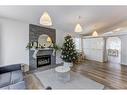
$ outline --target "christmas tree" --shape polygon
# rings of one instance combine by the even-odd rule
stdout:
[[[65,62],[73,62],[74,63],[77,59],[77,53],[75,47],[75,43],[73,41],[72,37],[69,35],[65,37],[64,40],[65,40],[63,44],[62,50],[61,57]]]

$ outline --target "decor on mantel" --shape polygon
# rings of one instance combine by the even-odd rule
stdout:
[[[46,26],[52,26],[52,21],[50,15],[46,12],[44,12],[41,17],[40,20],[40,24]]]
[[[77,53],[75,47],[75,45],[71,36],[69,35],[68,35],[64,38],[65,40],[63,44],[61,56],[62,60],[63,58],[64,64],[65,65],[67,65],[71,67],[73,66],[73,62],[74,64],[77,59]]]
[[[28,43],[28,45],[26,47],[26,48],[34,51],[33,57],[34,56],[33,58],[37,59],[36,58],[35,56],[39,50],[44,50],[53,49],[53,46],[48,47],[44,47],[39,44],[36,45],[38,46],[34,46],[34,44],[32,43],[38,43],[37,42],[32,42]]]
[[[44,47],[39,44],[39,42],[30,42],[32,43],[28,43],[26,47],[26,48],[34,51],[33,58],[36,59],[36,55],[39,50],[48,50],[52,49],[53,51],[52,55],[55,56],[55,52],[62,50],[61,49],[61,47],[54,43],[53,43],[48,47]],[[50,40],[51,42],[51,37]]]
[[[80,24],[78,23],[75,27],[75,32],[82,32],[83,30]],[[80,20],[80,15],[79,18]]]
[[[98,34],[95,30],[92,34],[93,37],[97,37],[98,35]]]
[[[33,50],[39,49],[37,50],[41,49],[52,48],[53,46],[52,40],[51,39],[48,35],[44,34],[40,35],[37,42],[33,42],[27,43],[29,44],[25,47],[30,49]]]

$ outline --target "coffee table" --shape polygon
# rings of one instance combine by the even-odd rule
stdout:
[[[70,79],[70,67],[63,66],[59,66],[55,68],[56,74],[56,78],[57,76],[58,80],[65,82],[69,81]]]

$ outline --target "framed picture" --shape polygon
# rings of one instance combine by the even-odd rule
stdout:
[[[114,49],[108,49],[108,54],[109,56],[113,56],[118,57],[118,50]]]

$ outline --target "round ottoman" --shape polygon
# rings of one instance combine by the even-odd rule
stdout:
[[[63,66],[59,66],[55,68],[56,74],[56,78],[57,76],[58,80],[65,82],[69,81],[70,79],[70,67]]]

